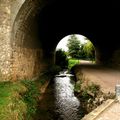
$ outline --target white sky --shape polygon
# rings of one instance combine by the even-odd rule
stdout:
[[[56,50],[60,49],[64,49],[62,50],[67,51],[68,50],[67,45],[68,40],[70,36],[71,35],[69,35],[65,37],[61,40],[60,41],[57,46],[56,49]],[[80,39],[80,42],[84,44],[86,42],[85,38],[87,38],[81,35],[77,35],[76,33],[76,35],[78,39],[79,41]]]

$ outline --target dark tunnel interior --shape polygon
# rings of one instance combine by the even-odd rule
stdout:
[[[25,55],[26,54],[31,54],[32,57],[31,57],[29,61],[33,61],[34,65],[33,70],[37,75],[37,71],[43,68],[48,65],[48,66],[54,63],[55,49],[60,40],[64,37],[71,34],[80,34],[85,36],[90,39],[93,44],[94,44],[96,51],[96,63],[99,64],[119,64],[120,61],[116,59],[119,55],[120,46],[119,33],[119,20],[120,22],[119,13],[119,7],[117,3],[101,1],[97,1],[77,0],[76,1],[72,0],[54,0],[50,1],[48,0],[47,4],[46,4],[39,10],[40,6],[31,1],[30,4],[26,2],[21,8],[21,10],[16,18],[17,28],[14,26],[15,31],[14,29],[13,33],[16,38],[14,39],[16,42],[17,47],[20,47],[20,50],[15,50],[19,53],[23,52],[21,55],[20,59],[24,59],[28,61]],[[32,4],[35,4],[33,9],[32,9],[30,13],[28,7],[32,7]],[[27,17],[22,15],[22,11],[27,13],[25,15],[28,13]],[[31,66],[32,63],[29,63],[29,66]],[[37,64],[41,65],[39,66],[39,68]],[[14,54],[15,56],[16,58],[16,54]],[[37,65],[37,70],[36,68]]]

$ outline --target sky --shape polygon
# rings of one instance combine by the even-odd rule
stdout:
[[[71,35],[69,35],[65,37],[61,40],[60,41],[57,46],[56,49],[56,50],[61,49],[63,49],[65,51],[69,50],[68,49],[66,45],[67,45],[68,40],[70,36]],[[87,37],[80,35],[78,35],[76,34],[76,35],[78,39],[79,41],[80,39],[80,42],[84,44],[86,42],[85,38]]]

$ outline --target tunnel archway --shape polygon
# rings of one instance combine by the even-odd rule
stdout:
[[[91,64],[91,65],[96,63],[95,56],[95,48],[91,41],[86,37],[82,35],[78,34],[71,34],[66,36],[60,40],[56,47],[55,56],[55,65],[56,65],[63,69],[69,69],[69,70],[74,66],[77,64]]]
[[[117,38],[116,34],[117,33],[110,30],[109,29],[110,27],[107,21],[110,20],[111,16],[115,16],[113,11],[110,10],[111,6],[105,3],[101,2],[97,3],[98,2],[91,2],[85,1],[79,2],[79,0],[75,2],[71,0],[61,1],[52,0],[52,1],[47,0],[45,1],[36,1],[26,0],[22,5],[17,15],[16,16],[13,26],[12,31],[11,43],[13,51],[12,53],[13,61],[13,78],[16,79],[21,79],[28,78],[30,79],[36,76],[37,76],[48,67],[53,64],[54,64],[54,53],[56,46],[58,43],[60,39],[69,34],[73,33],[82,34],[86,36],[90,39],[92,40],[92,42],[96,48],[96,62],[100,64],[105,64],[111,62],[111,59],[114,53],[118,48],[119,50],[119,44],[111,45],[112,41],[110,40]],[[105,47],[108,45],[108,41],[110,42],[109,47]],[[111,24],[111,27],[114,28],[114,24]],[[106,10],[106,5],[108,5],[107,9]],[[102,10],[101,8],[102,5]]]
[[[61,39],[57,45],[56,47],[56,51],[62,50],[62,51],[67,53],[67,57],[71,58],[70,57],[72,56],[69,55],[70,51],[73,52],[71,51],[76,52],[74,53],[78,56],[74,57],[78,59],[83,59],[88,60],[86,59],[93,60],[93,58],[95,62],[95,47],[94,45],[88,37],[87,39],[87,37],[80,34],[70,34],[72,35],[68,35]],[[67,45],[70,44],[70,46]]]

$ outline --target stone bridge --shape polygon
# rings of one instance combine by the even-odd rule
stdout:
[[[115,2],[106,2],[102,0],[101,1],[79,0],[0,0],[0,72],[1,80],[8,80],[27,79],[31,79],[39,75],[43,71],[47,69],[50,66],[54,64],[55,50],[58,43],[61,39],[67,35],[72,34],[80,34],[85,36],[89,38],[94,45],[96,50],[96,63],[99,64],[112,65],[120,67],[120,53],[119,22],[120,21],[119,14],[119,4]]]

